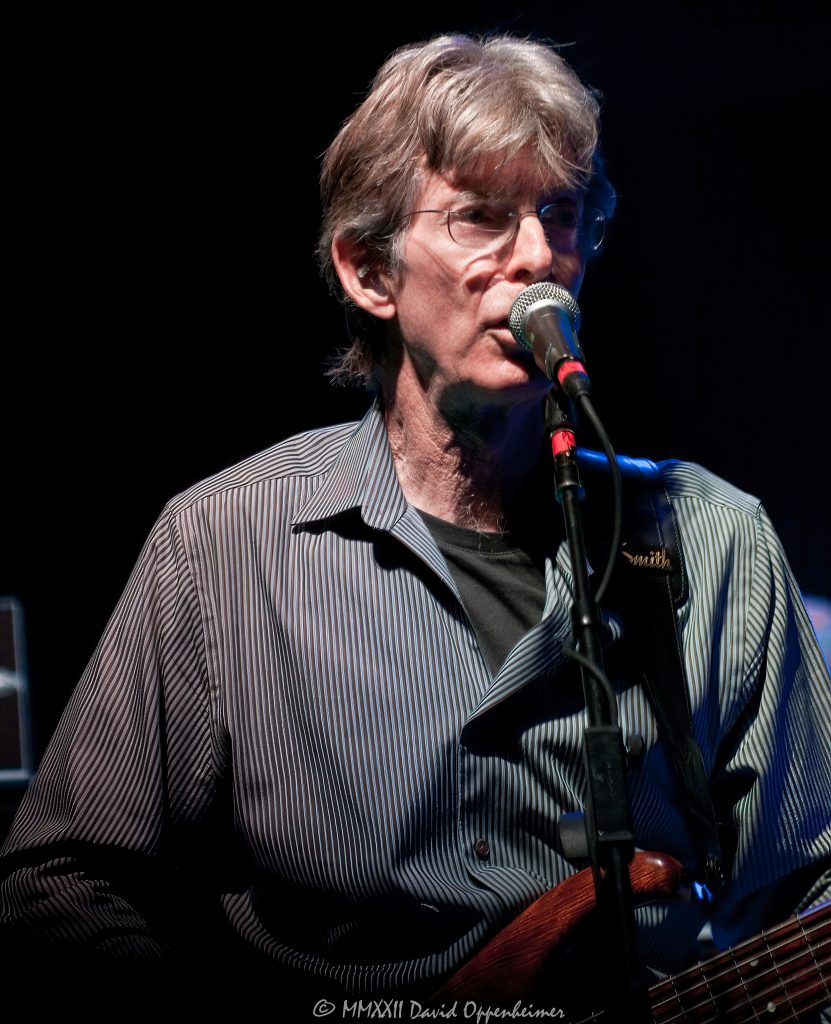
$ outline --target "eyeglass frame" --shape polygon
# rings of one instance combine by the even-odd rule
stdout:
[[[563,205],[560,200],[543,205],[537,209],[513,211],[512,215],[515,219],[515,224],[511,233],[500,242],[492,246],[494,250],[506,245],[516,238],[523,217],[533,215],[539,219],[545,234],[545,226],[541,215],[548,209]],[[402,220],[421,213],[432,213],[445,215],[445,225],[452,241],[463,249],[473,252],[477,251],[476,247],[467,247],[453,235],[450,225],[453,215],[462,213],[462,210],[430,209],[418,209],[401,215]],[[607,219],[605,214],[600,208],[593,206],[584,206],[581,225],[588,211],[592,211],[596,214],[593,223],[602,222],[603,232],[599,240],[595,245],[590,247],[589,255],[593,255],[599,252],[605,240]],[[582,247],[578,244],[573,251],[579,251]],[[546,242],[550,241],[546,232]],[[483,252],[490,251],[483,248]]]

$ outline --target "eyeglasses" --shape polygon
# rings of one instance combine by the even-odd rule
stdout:
[[[485,252],[499,248],[511,241],[518,232],[521,218],[534,214],[540,221],[548,245],[555,252],[569,254],[581,251],[588,253],[596,252],[601,247],[605,233],[605,215],[598,208],[586,207],[581,212],[572,202],[556,202],[535,210],[519,211],[507,205],[486,201],[451,210],[416,210],[403,215],[409,217],[419,213],[443,214],[446,218],[447,229],[454,242],[467,249]]]

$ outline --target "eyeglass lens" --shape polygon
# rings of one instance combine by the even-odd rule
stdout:
[[[581,218],[577,210],[570,205],[552,204],[541,209],[537,213],[548,243],[555,251],[569,253],[581,248],[596,252],[602,243],[605,229],[605,219],[601,211],[588,207],[584,210]],[[477,249],[489,249],[498,247],[511,239],[517,230],[520,219],[532,211],[521,212],[494,206],[461,211],[448,212],[448,228],[453,239],[463,247]]]

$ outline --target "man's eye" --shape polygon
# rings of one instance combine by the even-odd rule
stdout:
[[[562,228],[572,230],[578,228],[580,224],[580,217],[578,211],[575,207],[568,205],[553,205],[547,207],[542,211],[541,219],[544,223],[558,228]]]
[[[498,209],[487,205],[472,206],[454,212],[454,217],[459,223],[467,226],[498,230],[503,226],[505,217]]]

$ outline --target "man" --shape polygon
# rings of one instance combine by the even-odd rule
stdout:
[[[614,201],[597,156],[597,102],[554,51],[526,40],[441,38],[394,53],[325,156],[322,178],[325,217],[321,248],[324,271],[343,291],[355,336],[338,373],[370,383],[378,398],[363,421],[297,436],[192,488],[166,507],[47,752],[6,845],[2,906],[15,941],[34,956],[75,957],[75,964],[253,965],[308,994],[390,995],[432,992],[505,923],[576,869],[562,849],[557,823],[585,800],[583,694],[563,649],[569,639],[573,573],[551,489],[544,407],[553,385],[507,328],[512,304],[529,285],[548,280],[575,295]],[[638,912],[643,963],[657,970],[675,971],[700,955],[707,931],[725,947],[821,897],[831,850],[831,690],[779,543],[758,503],[696,467],[672,463],[661,468],[678,526],[690,586],[677,619],[695,734],[728,841],[725,884],[711,905],[656,906]],[[646,746],[629,777],[635,843],[697,865],[688,817],[639,678],[615,678],[620,719]],[[607,612],[610,664],[625,644],[622,619]]]

